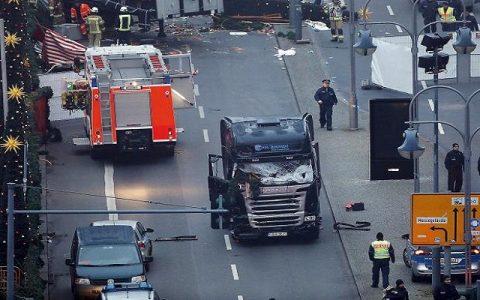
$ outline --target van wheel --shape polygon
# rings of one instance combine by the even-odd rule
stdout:
[[[414,283],[420,282],[421,281],[421,277],[414,274],[412,270],[411,277],[411,281]]]
[[[313,241],[319,239],[320,230],[318,225],[314,229],[305,234],[304,239],[309,241]]]
[[[404,263],[408,268],[411,268],[411,263],[408,261],[407,256],[407,251],[406,247],[403,251],[403,256],[402,254]]]

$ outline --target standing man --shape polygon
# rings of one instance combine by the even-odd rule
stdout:
[[[378,232],[376,236],[377,240],[371,243],[368,254],[369,254],[369,259],[373,262],[372,273],[372,288],[378,288],[379,280],[379,273],[381,270],[382,276],[382,285],[385,290],[389,285],[389,262],[395,263],[394,249],[389,241],[384,240],[383,233]]]
[[[342,0],[332,0],[332,2],[326,4],[325,8],[325,12],[329,15],[331,32],[332,38],[331,36],[331,41],[337,41],[342,44],[344,40],[343,29],[343,9],[346,7]]]
[[[424,25],[431,23],[436,21],[437,13],[438,15],[438,4],[436,0],[425,0],[420,3],[420,7],[419,8],[421,12],[424,19]],[[425,33],[434,33],[438,30],[437,29],[436,23],[425,28]]]
[[[315,102],[316,100],[320,107],[320,124],[323,129],[327,124],[327,130],[330,131],[332,130],[332,118],[333,106],[337,104],[338,102],[336,95],[334,91],[330,86],[330,80],[325,78],[322,82],[322,87],[317,90],[314,96]]]
[[[454,8],[450,6],[448,2],[443,2],[443,6],[438,8],[438,13],[440,17],[443,32],[449,32],[454,30],[455,28],[455,23],[452,23],[456,21]]]
[[[88,29],[89,47],[100,47],[101,43],[102,36],[102,32],[104,29],[104,22],[101,16],[98,15],[98,8],[94,6],[91,10],[91,14],[90,15],[86,17],[85,22],[87,26]]]
[[[434,300],[453,300],[460,299],[460,296],[456,288],[452,283],[451,285],[451,279],[449,276],[445,276],[443,280],[443,283],[439,287],[434,290]]]
[[[459,146],[456,142],[452,146],[452,150],[448,152],[445,158],[445,166],[448,171],[448,190],[452,192],[460,192],[461,188],[462,188],[463,178],[464,154],[459,150]]]
[[[466,15],[465,20],[469,22],[466,25],[472,32],[477,31],[479,31],[479,26],[476,18],[474,14],[473,13],[473,8],[472,6],[468,6],[467,8],[466,6]]]
[[[127,7],[124,6],[120,8],[120,13],[118,17],[116,26],[117,30],[117,43],[120,44],[130,44],[130,38],[131,28],[132,18],[128,11]]]

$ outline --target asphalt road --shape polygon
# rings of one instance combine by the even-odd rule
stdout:
[[[331,231],[333,218],[324,194],[321,194],[321,203],[324,228],[318,241],[304,242],[284,240],[239,245],[229,240],[227,231],[209,229],[209,215],[160,215],[130,216],[129,219],[137,219],[155,230],[152,237],[164,237],[182,235],[196,235],[199,240],[179,242],[157,242],[154,246],[154,260],[147,278],[165,299],[358,299],[358,294],[338,234]],[[273,115],[296,115],[298,110],[283,62],[274,57],[276,42],[275,38],[255,33],[240,37],[231,36],[226,32],[208,33],[200,39],[193,39],[190,44],[195,65],[201,71],[195,80],[200,86],[199,109],[186,109],[177,111],[177,126],[185,128],[185,133],[181,134],[174,158],[140,157],[104,162],[113,165],[114,190],[117,197],[142,199],[188,206],[208,206],[207,173],[207,153],[219,153],[219,121],[222,116]],[[72,136],[80,136],[82,132],[81,123],[77,120],[57,123],[64,135],[64,143],[48,145],[49,157],[53,164],[48,170],[47,179],[49,188],[67,189],[104,195],[104,163],[91,160],[87,153],[75,152],[69,143]],[[57,233],[48,248],[53,284],[49,285],[50,299],[66,299],[70,298],[68,270],[63,262],[76,226],[82,226],[103,218],[92,216],[49,216],[49,231]],[[106,208],[105,197],[91,198],[49,192],[48,197],[48,208]],[[117,200],[115,204],[118,209],[161,208],[159,204]]]

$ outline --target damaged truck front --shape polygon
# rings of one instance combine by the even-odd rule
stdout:
[[[241,240],[256,239],[264,237],[273,237],[296,236],[312,239],[318,239],[321,220],[318,196],[321,186],[318,150],[318,144],[314,142],[313,121],[312,116],[306,113],[303,117],[281,118],[224,118],[220,123],[222,155],[209,155],[209,186],[211,209],[223,208],[229,210],[228,214],[212,214],[211,225],[213,229],[230,228],[233,238]]]

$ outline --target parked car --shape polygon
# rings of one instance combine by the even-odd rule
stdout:
[[[158,300],[160,299],[158,295],[150,284],[146,282],[142,282],[137,284],[133,283],[127,284],[116,284],[113,280],[109,280],[106,286],[102,290],[101,294],[98,299],[101,300]]]
[[[108,279],[112,279],[118,283],[138,283],[146,281],[145,269],[143,263],[142,256],[133,229],[129,226],[102,226],[96,227],[91,226],[77,228],[74,234],[71,247],[70,256],[64,261],[70,267],[71,287],[75,299],[88,298],[97,298]]]
[[[145,228],[140,222],[131,220],[107,220],[105,221],[97,221],[90,224],[93,226],[114,226],[118,225],[125,226],[130,226],[134,230],[137,241],[139,248],[142,253],[143,260],[153,261],[153,244],[151,238],[148,233],[154,233],[154,230],[150,228]],[[149,263],[145,263],[145,267],[147,272],[149,271]]]
[[[409,234],[406,234],[401,237],[406,240],[406,245],[403,254],[403,261],[407,267],[411,268],[411,278],[412,282],[417,282],[426,277],[431,276],[432,272],[432,247],[428,246],[416,246],[412,244],[409,238]],[[451,274],[453,275],[465,273],[465,246],[451,246]],[[480,249],[477,247],[472,247],[471,253],[472,261],[472,274],[476,276],[480,275],[479,265],[480,263]],[[441,253],[441,273],[443,274],[444,267],[443,250],[442,246]]]

